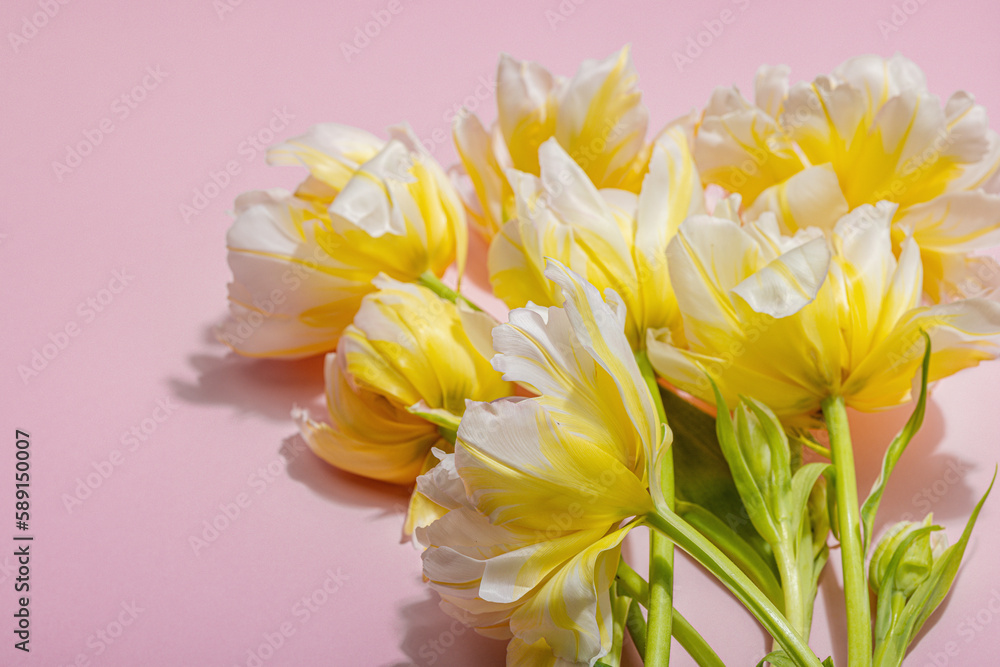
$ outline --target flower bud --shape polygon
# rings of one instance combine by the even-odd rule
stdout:
[[[897,591],[907,598],[924,582],[930,573],[936,556],[940,555],[941,543],[935,546],[931,541],[932,515],[928,515],[923,522],[902,521],[894,525],[876,544],[869,567],[869,586],[877,593],[889,576],[895,574]],[[898,556],[894,571],[890,571],[893,559]]]

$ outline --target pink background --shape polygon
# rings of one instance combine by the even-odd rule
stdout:
[[[158,3],[116,2],[54,4],[59,12],[21,44],[2,43],[0,251],[3,323],[3,444],[0,456],[0,512],[12,522],[14,429],[32,435],[32,650],[30,657],[12,648],[13,558],[0,555],[0,665],[246,665],[268,634],[294,629],[264,665],[495,665],[503,663],[504,645],[455,628],[420,581],[419,554],[399,540],[406,492],[339,473],[298,447],[288,410],[315,401],[323,385],[319,362],[253,362],[231,356],[210,335],[225,311],[227,209],[243,189],[294,185],[303,172],[265,167],[263,155],[242,142],[265,131],[276,110],[292,115],[274,139],[298,134],[317,121],[338,121],[377,132],[405,118],[445,165],[455,159],[452,147],[439,141],[457,104],[475,104],[486,121],[494,117],[491,85],[499,52],[539,60],[558,73],[571,74],[583,58],[604,57],[630,41],[655,126],[706,102],[713,86],[735,83],[748,91],[757,64],[789,63],[795,80],[813,78],[853,54],[903,52],[924,67],[934,93],[968,89],[999,119],[997,2],[766,3],[760,0],[671,3],[564,0],[488,3],[400,0],[401,11],[348,63],[341,49],[389,0],[299,3],[245,0],[221,16],[211,0]],[[994,363],[938,384],[924,428],[899,467],[884,504],[886,517],[932,509],[954,539],[988,481],[998,456],[1000,367]],[[914,649],[909,665],[996,665],[1000,637],[1000,496],[986,506],[955,590]],[[734,602],[695,567],[682,560],[676,577],[678,605],[732,666],[753,664],[765,651],[764,634]],[[907,415],[854,415],[863,490],[875,475],[882,448]],[[835,566],[824,575],[814,626],[814,644],[822,656],[845,641]],[[737,17],[681,72],[672,57],[727,8]],[[79,331],[38,376],[23,382],[17,369],[72,322]],[[112,129],[72,172],[58,174],[52,165],[103,122]],[[12,33],[42,10],[34,0],[9,0],[0,7],[0,29]],[[195,553],[189,538],[241,497],[245,505],[212,542]],[[67,510],[63,498],[113,455],[119,464],[83,502]],[[120,98],[142,82],[149,67],[163,74],[131,109]],[[209,205],[185,222],[180,209],[208,187]],[[240,171],[227,185],[213,189],[211,176],[233,161]],[[119,294],[102,293],[118,269],[130,279]],[[123,433],[146,424],[146,441],[122,441]],[[158,400],[171,407],[163,423],[150,422]],[[329,571],[340,578],[333,594],[320,593]],[[883,35],[878,21],[891,21],[896,6],[899,29]],[[112,300],[91,313],[85,300],[103,296]],[[306,619],[300,599],[313,595],[317,602]],[[673,665],[693,664],[678,648]],[[121,605],[141,608],[132,621]],[[107,645],[96,633],[119,635]]]

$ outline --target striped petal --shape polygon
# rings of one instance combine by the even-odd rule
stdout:
[[[637,88],[638,75],[631,60],[629,48],[625,48],[604,60],[588,60],[583,63],[560,97],[555,132],[558,141],[599,187],[623,187],[633,164],[643,150],[648,123],[648,112],[641,102],[641,94]]]

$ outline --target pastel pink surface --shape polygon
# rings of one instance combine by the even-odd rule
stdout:
[[[0,510],[13,522],[14,430],[32,433],[32,652],[13,649],[13,557],[0,555],[0,665],[249,665],[265,645],[263,665],[500,665],[505,647],[453,625],[420,580],[419,554],[399,539],[407,492],[339,473],[298,447],[289,409],[316,403],[323,386],[318,362],[254,362],[232,357],[210,335],[225,312],[225,233],[233,197],[247,189],[293,185],[302,172],[268,167],[248,136],[277,141],[322,121],[346,122],[375,132],[406,119],[443,164],[453,162],[448,120],[463,103],[492,120],[494,67],[500,51],[539,61],[565,75],[585,58],[603,57],[630,42],[655,126],[706,103],[713,86],[735,83],[748,91],[757,65],[788,63],[794,79],[810,79],[855,54],[903,52],[924,68],[933,91],[943,96],[964,88],[1000,118],[996,2],[767,3],[757,0],[681,3],[572,1],[479,3],[366,0],[362,2],[266,3],[262,0],[155,3],[51,3],[15,0],[0,7],[3,32],[32,35],[2,46],[0,253],[3,316],[3,447],[0,456]],[[886,518],[932,510],[954,540],[992,473],[998,455],[1000,365],[971,370],[936,386],[925,427],[900,464],[883,506]],[[984,510],[954,591],[913,650],[911,665],[997,665],[1000,612],[1000,499],[993,498]],[[677,573],[677,604],[731,665],[754,664],[767,650],[764,634],[730,597],[694,566],[682,560]],[[814,646],[845,666],[843,613],[835,553],[815,607]],[[880,415],[854,415],[862,491],[875,477],[883,446],[906,419],[906,409]],[[23,381],[17,370],[71,322],[80,329],[37,376]],[[68,508],[63,500],[112,457],[119,462],[84,501]],[[67,174],[52,164],[99,129],[102,140]],[[341,46],[379,16],[387,24],[348,60]],[[128,283],[99,311],[86,300],[101,297],[118,270]],[[190,542],[215,520],[222,527],[211,542],[196,550]],[[674,55],[701,39],[700,51],[680,67]],[[196,190],[208,206],[186,219],[181,206],[194,206]],[[673,665],[694,664],[676,647]],[[636,541],[629,550],[642,562],[643,546]],[[135,426],[146,440],[124,437]],[[237,175],[219,178],[232,161]],[[45,23],[33,34],[23,21]]]

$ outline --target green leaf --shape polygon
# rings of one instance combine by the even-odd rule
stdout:
[[[776,572],[773,558],[765,558],[736,532],[708,510],[680,500],[676,508],[677,513],[711,541],[739,567],[770,600],[780,607],[783,605],[783,592]]]
[[[764,487],[770,476],[770,455],[765,464],[760,461],[762,457],[758,456],[756,461],[749,460],[740,443],[758,442],[765,440],[756,424],[750,420],[745,408],[737,409],[736,413],[737,417],[735,426],[729,415],[728,408],[723,397],[713,382],[718,414],[716,420],[718,440],[747,513],[761,537],[773,547],[780,540],[780,527],[768,501],[768,494]]]
[[[769,663],[774,667],[796,667],[796,663],[783,651],[774,651],[766,656],[758,663],[756,667],[762,667],[765,663]],[[828,657],[820,663],[825,667],[835,667],[832,657]]]
[[[809,463],[798,469],[792,477],[790,505],[792,512],[792,527],[798,532],[801,528],[801,521],[810,519],[809,508],[809,503],[813,488],[821,476],[834,466],[827,463]]]
[[[996,479],[996,470],[988,488],[974,509],[959,541],[947,549],[936,562],[930,577],[913,595],[908,606],[913,605],[917,612],[911,636],[915,636],[927,619],[943,600],[956,576],[967,545],[981,510],[992,489]]]
[[[927,620],[947,595],[955,579],[971,534],[980,512],[994,485],[997,475],[996,468],[989,487],[974,509],[959,541],[946,549],[936,558],[930,574],[909,598],[888,629],[883,626],[884,636],[876,636],[875,653],[875,667],[895,667],[901,664],[907,648]],[[881,590],[879,604],[882,604]]]
[[[756,667],[763,667],[764,663],[768,663],[774,667],[796,667],[795,662],[782,651],[774,651],[765,656],[757,665]]]
[[[727,530],[735,533],[743,543],[755,552],[761,561],[766,562],[776,578],[777,570],[770,546],[763,540],[749,519],[718,441],[715,418],[668,390],[661,388],[661,394],[672,432],[676,499],[700,508],[717,519]]]
[[[915,408],[907,422],[888,448],[884,457],[881,471],[860,511],[861,520],[863,528],[863,548],[867,551],[870,547],[876,514],[888,479],[897,462],[921,426],[925,415],[929,369],[931,354],[931,341],[926,332],[920,331],[926,343],[922,364],[920,394]]]
[[[885,567],[885,572],[879,577],[881,584],[877,592],[878,600],[875,627],[875,637],[876,645],[893,633],[893,629],[901,620],[901,614],[908,600],[902,581],[906,573],[900,569],[911,547],[916,542],[943,528],[929,523],[929,515],[926,524],[911,528],[902,540],[896,545],[889,562]],[[878,563],[872,563],[872,569],[876,568]]]
[[[753,411],[764,434],[764,439],[769,448],[771,461],[770,470],[776,486],[781,487],[788,483],[791,469],[791,457],[789,444],[784,429],[776,415],[764,404],[750,397],[741,397],[742,401]]]

